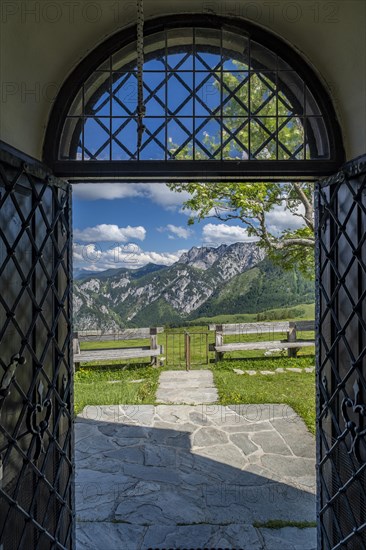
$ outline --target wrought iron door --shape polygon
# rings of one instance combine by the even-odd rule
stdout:
[[[70,185],[51,177],[39,163],[29,161],[2,145],[0,151],[0,409],[0,550],[71,548],[73,539],[73,460],[71,339],[71,248]]]
[[[316,194],[318,216],[317,225],[317,311],[318,333],[317,370],[318,403],[317,407],[318,435],[318,549],[334,549],[361,550],[366,548],[366,374],[365,366],[366,334],[366,155],[346,164],[340,173],[318,184]]]

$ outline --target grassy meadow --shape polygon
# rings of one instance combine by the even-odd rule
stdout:
[[[289,371],[275,375],[258,373],[253,376],[236,374],[233,369],[260,371],[273,371],[278,368],[302,368],[315,366],[314,347],[309,347],[300,349],[297,358],[288,358],[286,350],[265,355],[265,350],[255,350],[227,353],[222,361],[215,363],[214,352],[207,352],[208,344],[214,343],[214,333],[203,326],[191,326],[186,328],[167,329],[164,334],[158,334],[158,343],[164,346],[163,361],[159,368],[152,367],[148,361],[135,359],[123,364],[117,360],[104,365],[93,363],[82,364],[80,369],[75,374],[75,412],[79,414],[86,405],[138,404],[154,404],[159,375],[162,370],[179,369],[185,368],[184,344],[184,330],[189,331],[191,338],[191,369],[211,369],[218,389],[220,404],[284,403],[290,405],[304,420],[311,432],[315,432],[315,373],[297,373]],[[97,342],[81,342],[81,349],[93,349],[135,347],[149,344],[149,339],[140,340]],[[225,337],[225,343],[257,341],[282,340],[286,339],[286,333],[266,333],[259,335],[234,335]],[[309,332],[297,334],[299,339],[314,339],[314,334]],[[309,307],[304,318],[313,319],[311,307]]]

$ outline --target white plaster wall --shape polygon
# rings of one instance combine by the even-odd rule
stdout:
[[[37,158],[41,158],[45,130],[55,94],[65,79],[83,57],[110,35],[135,21],[136,13],[135,0],[38,0],[3,0],[0,4],[0,64],[1,86],[0,119],[0,138],[21,150]],[[366,152],[366,0],[309,1],[261,0],[252,1],[226,0],[145,0],[145,10],[146,18],[175,13],[212,12],[222,15],[243,17],[256,23],[279,35],[296,49],[316,70],[329,90],[341,124],[348,159]]]

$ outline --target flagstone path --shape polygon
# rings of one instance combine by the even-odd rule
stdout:
[[[315,522],[315,449],[313,436],[309,434],[302,420],[286,405],[242,405],[228,406],[206,403],[198,405],[142,405],[89,406],[76,418],[76,488],[77,550],[126,550],[219,548],[253,550],[316,550],[316,533],[313,527],[302,529],[290,527],[275,530],[264,527],[269,520]],[[205,387],[201,397],[215,399],[209,378],[206,374]],[[166,391],[175,389],[184,401],[188,397],[175,377],[176,388],[165,387]],[[161,381],[168,385],[168,378],[165,374]],[[194,395],[194,400],[199,400],[200,395]]]
[[[214,403],[218,401],[218,395],[217,390],[214,384],[213,375],[212,371],[208,370],[178,371],[171,370],[169,371],[164,371],[160,374],[158,389],[156,395],[156,399],[159,403],[172,404],[191,404],[193,405],[205,403]]]

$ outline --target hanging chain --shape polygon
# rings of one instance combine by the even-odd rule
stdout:
[[[143,134],[145,130],[145,126],[143,120],[146,112],[146,108],[144,102],[143,70],[144,60],[144,21],[143,0],[137,0],[137,68],[138,90],[138,153],[141,147]]]

